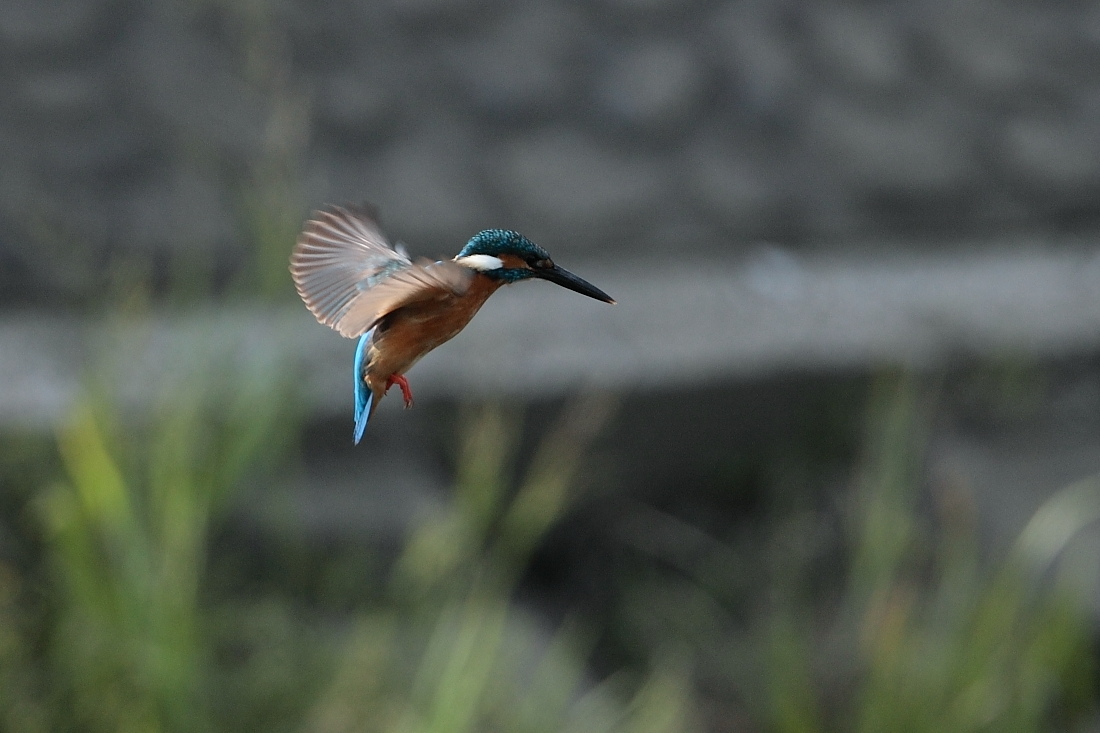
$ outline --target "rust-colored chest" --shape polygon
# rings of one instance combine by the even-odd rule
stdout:
[[[462,296],[446,295],[436,300],[426,301],[401,308],[382,321],[372,340],[367,369],[367,380],[372,389],[378,389],[384,385],[388,377],[395,374],[403,374],[427,353],[454,337],[466,326],[492,293],[498,289],[503,283],[478,274],[474,278],[468,290]]]

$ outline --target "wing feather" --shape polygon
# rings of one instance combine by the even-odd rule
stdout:
[[[347,308],[338,326],[333,326],[344,335],[357,334],[373,326],[385,315],[409,304],[436,299],[442,300],[465,293],[474,275],[471,270],[451,262],[434,262],[422,260],[407,268],[396,271],[368,290],[363,291]]]
[[[451,262],[411,261],[405,253],[394,249],[383,234],[372,210],[333,206],[314,213],[299,236],[291,260],[290,269],[299,295],[318,320],[348,338],[362,335],[388,313],[411,303],[460,295],[467,290],[474,274],[471,270]]]

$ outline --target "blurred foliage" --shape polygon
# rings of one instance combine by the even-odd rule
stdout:
[[[104,373],[92,375],[86,391],[57,437],[61,476],[28,495],[41,535],[41,573],[39,646],[15,643],[13,652],[38,665],[38,686],[5,703],[7,710],[20,710],[37,697],[39,706],[33,717],[55,727],[113,731],[197,730],[210,728],[206,671],[209,663],[202,595],[211,525],[243,478],[284,451],[295,431],[292,400],[287,399],[287,373],[277,365],[252,362],[246,366],[227,362],[223,354],[197,355],[192,344],[167,357],[173,366],[163,374],[152,414],[129,414],[117,375],[122,359],[104,360]]]
[[[506,477],[519,431],[515,418],[490,405],[471,421],[459,459],[453,504],[414,530],[395,565],[383,611],[360,618],[344,663],[313,711],[305,728],[312,731],[430,731],[437,733],[472,731],[688,731],[688,669],[667,659],[656,664],[652,674],[637,681],[621,674],[599,683],[589,677],[584,651],[593,641],[578,620],[570,620],[556,630],[544,627],[509,601],[534,547],[570,505],[582,454],[610,416],[613,402],[605,396],[588,396],[567,407],[556,426],[543,439],[518,487],[510,487]]]
[[[662,543],[648,543],[631,580],[620,581],[616,636],[635,648],[680,641],[695,660],[695,684],[715,730],[769,730],[799,733],[826,731],[1032,731],[1081,729],[1095,719],[1094,657],[1088,595],[1096,586],[1080,580],[1097,577],[1097,557],[1072,553],[1062,556],[1080,530],[1100,519],[1100,479],[1085,480],[1058,493],[1035,514],[1006,558],[991,558],[980,544],[975,507],[966,486],[944,482],[928,484],[925,443],[935,421],[939,388],[900,374],[884,374],[870,389],[863,449],[848,491],[831,490],[822,498],[820,481],[793,482],[772,486],[769,503],[756,509],[750,524],[733,526],[727,536],[714,536],[674,516],[640,513],[644,533],[665,537]]]
[[[971,502],[963,487],[941,486],[933,515],[918,510],[924,435],[930,423],[931,399],[904,378],[883,379],[873,394],[863,469],[849,511],[848,539],[851,559],[847,582],[825,616],[812,614],[794,589],[807,586],[797,570],[785,580],[791,602],[780,606],[760,632],[770,652],[768,706],[760,712],[782,731],[860,730],[926,731],[1055,730],[1091,711],[1093,678],[1090,628],[1080,587],[1065,583],[1063,574],[1042,580],[1056,553],[1039,556],[1034,547],[1064,548],[1075,532],[1049,531],[1049,513],[1071,497],[1081,512],[1074,530],[1100,518],[1100,482],[1068,489],[1039,512],[1025,530],[1015,550],[994,570],[982,563]],[[827,695],[828,687],[845,690],[843,697]]]
[[[1092,684],[1090,631],[1082,596],[1060,578],[1036,587],[1039,575],[1054,558],[1040,558],[1032,549],[1037,530],[1061,549],[1073,534],[1050,535],[1040,529],[1051,509],[1078,490],[1073,487],[1049,502],[1025,529],[1015,550],[994,569],[982,568],[971,501],[960,486],[943,486],[935,496],[938,523],[924,528],[913,506],[920,467],[922,433],[928,424],[912,388],[903,382],[885,395],[876,395],[877,434],[869,440],[854,533],[855,561],[846,599],[858,632],[861,695],[852,701],[852,727],[861,730],[880,730],[888,724],[893,730],[1043,730],[1088,707]],[[1092,510],[1080,516],[1086,523],[1100,519],[1094,498]],[[1100,482],[1089,489],[1100,500]]]
[[[748,701],[749,714],[761,729],[797,733],[828,731],[1027,731],[1078,730],[1095,719],[1095,680],[1087,593],[1096,587],[1080,579],[1096,577],[1097,558],[1082,555],[1060,562],[1056,560],[1081,528],[1100,520],[1100,480],[1083,481],[1056,495],[1036,513],[1009,555],[992,568],[980,547],[974,506],[965,485],[934,485],[926,492],[925,441],[934,419],[937,390],[904,375],[886,374],[872,387],[863,456],[852,489],[839,513],[842,524],[832,544],[822,538],[828,513],[778,517],[770,539],[765,600],[750,613],[749,634],[740,640],[756,650],[725,680]],[[847,561],[827,573],[836,584],[822,588],[822,553],[845,553]]]
[[[1006,558],[986,558],[979,544],[975,508],[964,485],[926,484],[925,445],[935,420],[937,392],[901,375],[885,375],[871,391],[862,456],[853,477],[823,493],[811,470],[776,470],[767,501],[752,510],[752,526],[698,526],[651,508],[614,519],[608,535],[643,537],[647,555],[634,565],[619,565],[604,579],[616,604],[609,615],[568,607],[557,621],[518,600],[537,551],[554,528],[585,508],[584,493],[594,480],[584,458],[615,414],[617,401],[601,393],[577,396],[529,449],[518,412],[484,404],[466,414],[449,501],[411,528],[398,552],[360,561],[354,547],[311,562],[308,549],[288,540],[269,579],[236,561],[263,548],[219,551],[217,536],[241,531],[229,518],[245,501],[275,501],[270,478],[291,468],[300,427],[291,372],[212,342],[204,353],[186,344],[169,353],[153,409],[141,409],[126,388],[126,351],[104,346],[99,368],[54,443],[35,436],[5,436],[0,449],[0,731],[274,731],[414,733],[597,731],[652,733],[698,730],[903,731],[1075,730],[1092,719],[1095,693],[1090,628],[1080,578],[1096,576],[1095,558],[1064,552],[1081,529],[1100,518],[1100,481],[1085,479],[1041,507]]]
[[[57,436],[57,463],[47,448],[4,464],[4,479],[38,482],[20,488],[29,552],[16,563],[0,563],[0,728],[7,730],[167,731],[250,730],[371,731],[679,731],[688,729],[688,668],[679,660],[659,660],[648,673],[625,672],[602,681],[591,678],[586,661],[594,635],[575,617],[553,630],[511,601],[533,548],[571,505],[582,455],[613,413],[614,400],[593,394],[574,402],[540,444],[517,486],[510,479],[519,419],[491,405],[471,416],[457,471],[453,503],[414,529],[389,572],[361,578],[381,589],[335,627],[285,594],[241,592],[211,578],[227,571],[214,568],[213,535],[244,485],[261,485],[284,461],[298,431],[290,383],[278,368],[237,363],[226,353],[210,357],[176,354],[151,414],[133,410],[109,359]],[[32,580],[36,588],[20,588],[21,579]]]

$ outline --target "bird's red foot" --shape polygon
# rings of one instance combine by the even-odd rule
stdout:
[[[388,377],[386,384],[386,391],[395,384],[400,387],[403,396],[404,402],[406,408],[411,408],[413,404],[413,398],[411,390],[407,380],[403,375],[395,374]]]

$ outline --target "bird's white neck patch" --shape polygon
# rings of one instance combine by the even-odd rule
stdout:
[[[474,254],[455,260],[458,264],[480,271],[488,271],[502,269],[504,262],[499,258],[494,256],[482,254]]]

